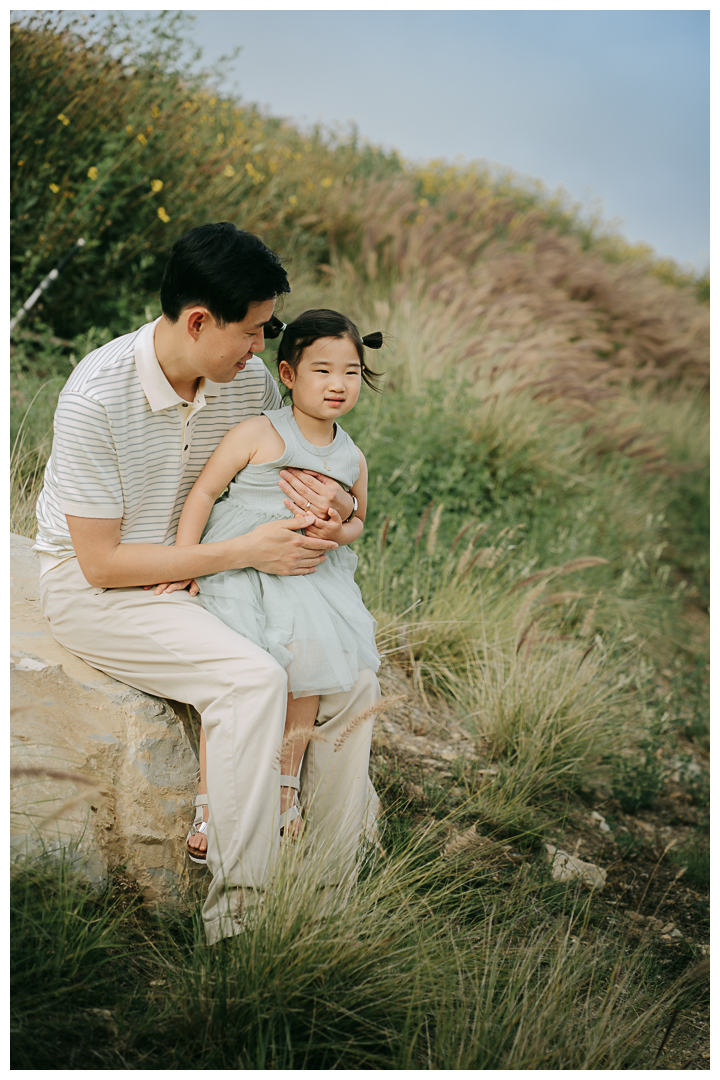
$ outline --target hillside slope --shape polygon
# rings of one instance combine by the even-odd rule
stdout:
[[[115,934],[130,959],[117,967],[117,1007],[45,1015],[51,1063],[104,1060],[110,1067],[181,1060],[196,1067],[308,1067],[649,1068],[676,1003],[684,1008],[659,1065],[703,1068],[695,1032],[706,1028],[702,988],[685,980],[706,949],[709,874],[708,559],[708,285],[612,235],[542,188],[477,166],[413,165],[362,143],[353,133],[306,132],[216,92],[210,79],[180,75],[189,48],[178,13],[153,16],[141,39],[40,13],[12,24],[12,298],[19,305],[80,234],[88,245],[12,336],[13,530],[32,536],[35,500],[50,446],[54,401],[76,362],[97,344],[159,315],[158,280],[171,243],[185,228],[224,218],[257,232],[287,260],[293,290],[283,305],[286,320],[313,305],[346,311],[365,333],[381,328],[389,341],[374,361],[384,373],[382,395],[366,390],[343,423],[369,459],[369,512],[358,552],[357,580],[378,624],[384,687],[401,698],[377,725],[372,775],[385,807],[382,863],[368,862],[350,923],[338,909],[319,936],[298,874],[248,943],[241,941],[222,969],[207,969],[190,914],[170,930],[141,920]],[[29,923],[27,896],[57,897],[57,911],[76,910],[66,882],[37,891],[31,876],[19,882],[17,917],[29,943],[19,958],[18,1032],[33,1030],[40,992],[94,1003],[93,958],[39,980],[46,943]],[[543,861],[547,843],[564,845],[607,870],[607,888],[590,896],[550,879]],[[379,1010],[375,987],[386,984],[392,1001],[396,971],[403,972],[403,1009]],[[17,1054],[23,1068],[46,1063],[27,1039]],[[531,984],[548,1004],[539,1012],[527,1005]],[[581,1010],[564,981],[569,955]],[[138,988],[128,1010],[121,1004],[127,979]],[[36,924],[49,927],[55,910],[48,900]],[[398,918],[391,941],[378,910]],[[301,914],[289,932],[282,900]],[[292,969],[262,966],[292,952]],[[463,859],[448,870],[447,845]],[[262,355],[272,371],[275,345]]]

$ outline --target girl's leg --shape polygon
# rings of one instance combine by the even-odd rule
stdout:
[[[198,794],[207,794],[207,766],[205,732],[201,725],[199,748],[199,757],[200,779],[198,789]],[[204,833],[195,833],[187,842],[187,846],[194,851],[202,853],[206,852],[208,844],[207,837]],[[209,814],[209,806],[203,807],[203,820],[208,822]]]
[[[309,735],[314,726],[319,706],[319,695],[296,698],[289,692],[288,699],[283,748],[281,755],[281,773],[285,775],[298,776],[302,759],[309,742]],[[293,805],[295,798],[295,789],[282,786],[280,808],[281,813]],[[301,834],[303,827],[302,821],[298,816],[286,827],[285,834],[296,838]]]
[[[319,704],[319,695],[295,699],[289,692],[285,730],[284,734],[287,744],[281,755],[281,772],[286,775],[297,776],[309,739],[301,736],[291,740],[286,737],[304,731],[310,731],[314,726]],[[198,789],[198,794],[207,794],[206,773],[206,745],[204,729],[200,729],[199,756],[200,778]],[[201,853],[207,851],[207,836],[202,833],[197,833],[188,840],[188,847]],[[295,801],[294,789],[283,786],[281,790],[281,814]],[[298,836],[302,830],[301,819],[295,819],[288,828],[289,836]],[[203,809],[203,820],[208,821],[209,809],[206,805]]]

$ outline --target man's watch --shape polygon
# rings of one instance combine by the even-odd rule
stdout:
[[[352,494],[353,504],[353,508],[351,512],[347,518],[342,521],[342,525],[348,523],[354,518],[358,508],[358,502],[356,497]]]

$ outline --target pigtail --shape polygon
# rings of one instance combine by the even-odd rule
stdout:
[[[380,392],[380,379],[382,375],[370,369],[363,360],[362,364],[361,375],[363,380],[369,387],[377,392]],[[362,337],[362,346],[375,350],[380,349],[385,341],[382,332],[377,331]]]

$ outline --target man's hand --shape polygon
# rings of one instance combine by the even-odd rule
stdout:
[[[298,576],[314,572],[315,568],[327,558],[327,551],[337,548],[338,544],[332,540],[302,535],[298,530],[314,526],[315,520],[314,515],[299,513],[292,509],[296,516],[292,519],[270,522],[259,526],[241,538],[244,542],[243,555],[246,564],[261,572],[285,576]]]
[[[290,468],[281,470],[279,485],[285,494],[302,510],[313,514],[315,518],[328,520],[330,509],[334,509],[343,522],[353,510],[353,500],[340,484],[325,475],[308,470]]]

